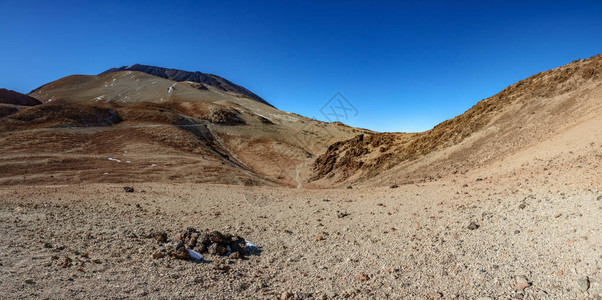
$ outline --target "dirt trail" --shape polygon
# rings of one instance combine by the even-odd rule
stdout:
[[[302,183],[301,182],[299,179],[299,171],[298,169],[302,164],[295,166],[295,180],[297,183],[297,187],[295,188],[300,189],[302,187]]]

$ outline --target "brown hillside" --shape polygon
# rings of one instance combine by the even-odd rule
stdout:
[[[32,106],[41,104],[41,102],[34,98],[11,90],[0,88],[0,104],[7,104],[25,106]]]
[[[44,104],[20,109],[9,107],[0,111],[0,148],[5,155],[0,162],[3,172],[0,176],[0,182],[13,183],[53,183],[57,171],[70,183],[83,182],[118,182],[124,176],[135,181],[167,181],[206,182],[248,185],[253,184],[300,186],[302,178],[297,169],[324,151],[328,145],[369,131],[314,120],[279,110],[250,96],[250,92],[241,87],[223,90],[223,84],[232,84],[220,78],[222,85],[189,81],[174,81],[142,72],[128,71],[111,72],[100,75],[73,75],[48,83],[30,93]],[[43,139],[31,139],[37,134],[47,136],[44,144],[37,143]],[[48,163],[48,154],[57,157],[57,163]],[[101,168],[90,168],[95,164]]]
[[[578,60],[564,66],[537,74],[508,87],[499,93],[481,101],[463,114],[441,123],[429,131],[413,134],[401,134],[377,133],[367,136],[360,136],[333,145],[313,163],[313,180],[344,182],[348,180],[355,181],[363,181],[395,167],[399,167],[387,177],[389,181],[405,182],[438,177],[482,164],[493,159],[497,159],[552,136],[565,126],[576,123],[600,109],[602,101],[599,96],[602,82],[602,55],[597,55],[585,60]],[[447,149],[449,151],[432,161],[424,158]],[[459,150],[470,148],[470,156]],[[451,147],[462,143],[466,144],[456,149]],[[416,164],[420,164],[419,170]]]

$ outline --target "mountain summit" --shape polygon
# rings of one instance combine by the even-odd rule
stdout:
[[[231,82],[219,76],[200,72],[193,72],[146,65],[135,64],[130,66],[124,66],[117,68],[111,68],[99,74],[100,75],[123,71],[137,71],[178,82],[187,81],[195,82],[207,85],[213,86],[224,91],[239,93],[257,101],[273,107],[270,103],[260,97],[247,89]]]

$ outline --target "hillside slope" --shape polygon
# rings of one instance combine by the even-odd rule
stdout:
[[[297,167],[323,152],[329,144],[369,131],[347,127],[341,124],[321,122],[283,111],[250,97],[246,90],[229,89],[225,80],[218,85],[188,81],[175,81],[141,72],[130,70],[110,72],[100,75],[72,75],[49,83],[33,91],[30,96],[39,99],[43,104],[19,111],[0,119],[0,147],[5,154],[1,162],[3,183],[41,182],[57,182],[56,176],[71,182],[114,182],[126,179],[134,181],[167,181],[206,182],[253,185],[257,184],[299,186]]]
[[[36,99],[26,95],[10,90],[0,88],[0,118],[16,113],[22,108],[41,104],[41,102]]]
[[[130,66],[125,66],[118,68],[113,68],[99,74],[101,75],[123,71],[136,71],[146,73],[158,77],[178,82],[182,82],[186,81],[199,83],[205,85],[212,86],[222,91],[240,94],[267,105],[272,105],[260,97],[243,87],[235,84],[223,78],[216,75],[199,72],[192,72],[175,69],[171,69],[159,67],[137,64]]]
[[[465,173],[476,168],[486,168],[502,161],[509,156],[529,148],[533,154],[538,151],[538,144],[562,134],[566,130],[594,120],[602,127],[600,116],[602,112],[602,54],[587,59],[575,61],[564,66],[534,75],[508,87],[499,93],[481,101],[461,115],[441,123],[429,131],[413,134],[391,133],[377,133],[359,136],[331,145],[327,152],[314,161],[312,180],[322,184],[337,184],[359,183],[383,185],[435,180],[442,177]],[[595,136],[586,136],[585,143],[597,142]],[[583,131],[588,132],[587,126],[583,126]]]

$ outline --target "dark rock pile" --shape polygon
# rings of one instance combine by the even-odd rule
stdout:
[[[152,254],[153,258],[159,258],[169,256],[178,259],[194,259],[190,255],[189,250],[204,254],[216,255],[223,256],[227,255],[232,259],[243,259],[249,252],[246,244],[246,240],[239,236],[228,234],[223,234],[218,231],[214,231],[205,233],[199,231],[189,226],[187,229],[177,234],[173,240],[169,241],[165,232],[157,232],[151,236],[162,246],[159,251]],[[162,245],[168,243],[168,245]]]

